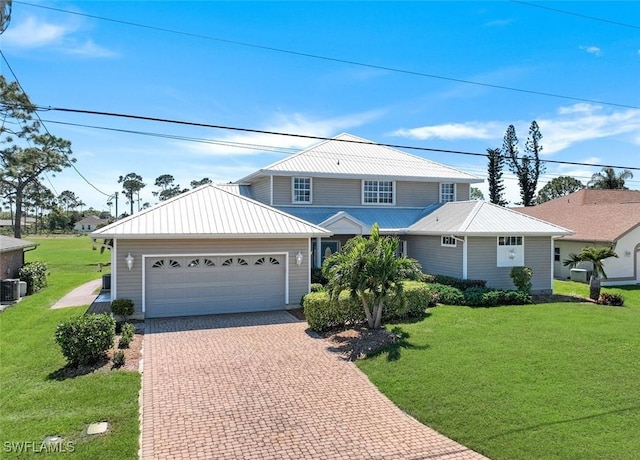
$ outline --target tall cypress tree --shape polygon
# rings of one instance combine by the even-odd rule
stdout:
[[[539,177],[544,171],[544,167],[539,158],[539,154],[543,148],[540,142],[542,136],[535,120],[530,124],[529,136],[525,145],[526,154],[519,158],[518,141],[514,125],[509,125],[505,134],[503,144],[503,149],[507,157],[510,171],[517,176],[520,188],[520,194],[523,206],[531,206],[535,205],[535,194]]]
[[[504,192],[505,188],[503,178],[503,172],[504,158],[500,149],[499,148],[491,149],[487,149],[488,165],[489,202],[501,206],[505,206],[509,203],[504,199]]]

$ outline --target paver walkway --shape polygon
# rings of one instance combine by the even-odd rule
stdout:
[[[262,313],[147,320],[144,339],[142,459],[312,459],[317,460],[350,459],[480,459],[484,457],[445,437],[408,416],[384,397],[354,365],[327,351],[327,343],[306,333],[307,325],[285,312]]]

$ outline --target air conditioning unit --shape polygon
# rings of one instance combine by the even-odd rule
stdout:
[[[0,290],[0,300],[5,301],[15,301],[19,300],[20,294],[20,279],[6,279],[2,280]]]
[[[577,269],[575,268],[570,270],[570,279],[573,281],[583,282],[584,283],[588,283],[590,279],[592,273],[590,270],[582,269]]]

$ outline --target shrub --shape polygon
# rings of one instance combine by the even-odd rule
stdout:
[[[135,327],[130,323],[123,323],[121,330],[121,336],[119,340],[118,348],[128,348],[129,344],[133,338],[135,331]]]
[[[517,290],[525,293],[530,294],[531,293],[532,285],[531,279],[533,274],[531,268],[527,267],[513,267],[511,270],[510,275]]]
[[[129,316],[133,315],[134,311],[134,302],[130,299],[117,299],[112,302],[110,307],[112,312],[117,315],[121,316],[126,319]]]
[[[477,287],[482,288],[486,286],[486,282],[484,280],[462,279],[445,275],[423,274],[422,277],[422,281],[426,283],[434,283],[454,287],[462,291],[470,288]]]
[[[310,287],[310,292],[320,292],[325,290],[325,286],[319,283],[312,283]]]
[[[465,300],[464,295],[462,290],[453,286],[436,283],[428,283],[427,285],[430,293],[435,297],[437,302],[439,303],[451,305],[463,305]]]
[[[43,262],[35,261],[26,263],[19,271],[19,278],[27,283],[27,295],[30,295],[41,290],[42,289],[47,286],[47,277],[48,273],[46,264]]]
[[[416,317],[424,313],[426,309],[436,306],[437,302],[437,297],[430,291],[429,286],[425,283],[417,281],[404,281],[402,294],[399,299],[395,297],[389,300],[383,313],[383,317],[386,321],[407,318]]]
[[[601,305],[618,306],[624,306],[624,298],[622,295],[616,294],[601,293],[597,303]]]
[[[321,268],[313,268],[311,271],[311,281],[313,284],[317,284],[326,285],[328,282],[328,280],[324,275]]]
[[[469,288],[464,293],[464,304],[468,306],[477,307],[489,307],[501,305],[520,305],[533,303],[530,295],[522,291],[509,291],[486,288]]]
[[[123,351],[121,350],[117,350],[114,354],[112,361],[114,367],[120,367],[124,365],[125,363],[125,355]]]
[[[55,341],[59,346],[69,365],[75,367],[79,365],[95,363],[112,347],[115,333],[115,320],[107,314],[88,314],[71,318],[57,326],[55,334]]]

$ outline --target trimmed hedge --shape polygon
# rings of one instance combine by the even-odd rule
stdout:
[[[349,291],[342,291],[336,302],[332,301],[328,292],[322,291],[307,294],[303,299],[304,314],[311,329],[320,332],[353,324],[359,324],[365,322],[364,310],[359,300],[351,297]],[[435,306],[436,300],[431,294],[426,283],[412,281],[404,281],[402,296],[390,298],[385,304],[385,308],[383,312],[383,320],[387,321],[418,316],[424,312],[426,308]]]
[[[433,284],[439,284],[453,287],[463,291],[470,288],[477,287],[483,288],[486,287],[486,281],[482,280],[462,279],[450,276],[433,274],[422,274],[422,281],[426,283]]]
[[[69,366],[75,367],[86,364],[91,364],[98,361],[113,345],[115,334],[115,321],[109,314],[86,314],[77,317],[73,317],[57,326],[55,334],[55,339],[67,361]]]

